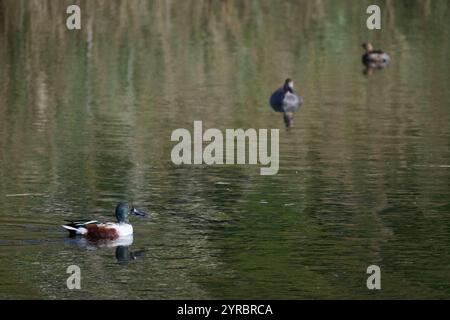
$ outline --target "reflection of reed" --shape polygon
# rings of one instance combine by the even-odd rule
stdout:
[[[309,92],[310,101],[324,104],[323,96],[351,102],[358,92],[351,92],[345,82],[351,71],[340,69],[340,63],[344,62],[350,65],[360,53],[357,49],[366,36],[347,13],[357,14],[364,9],[364,4],[354,8],[343,2],[322,0],[314,1],[285,1],[279,4],[272,1],[130,1],[81,1],[83,27],[80,32],[70,32],[65,29],[65,3],[37,0],[23,1],[7,0],[0,3],[0,39],[5,45],[0,47],[0,62],[8,68],[0,68],[0,78],[4,84],[0,89],[0,128],[18,126],[7,130],[15,144],[9,147],[11,154],[21,154],[23,146],[37,143],[53,152],[59,152],[53,138],[58,133],[55,115],[63,113],[68,121],[77,121],[76,126],[63,128],[72,138],[79,137],[79,128],[97,122],[105,124],[115,122],[129,128],[155,118],[163,120],[153,123],[155,132],[165,132],[167,124],[179,122],[179,114],[192,113],[192,117],[202,118],[208,125],[238,123],[243,113],[252,114],[266,103],[267,90],[275,86],[287,73],[297,75],[302,91]],[[401,67],[408,57],[403,57],[412,45],[406,36],[409,32],[403,13],[415,14],[424,13],[423,19],[436,15],[439,22],[449,3],[445,1],[417,1],[405,7],[400,2],[385,0],[384,5],[383,20],[395,39],[388,38],[385,47],[397,47],[396,63],[393,68],[398,77],[410,81],[413,86],[417,78],[409,75],[425,69],[425,65],[416,65],[414,71]],[[399,95],[394,81],[369,93],[368,99],[375,95],[391,95],[398,101],[414,103],[415,95]],[[123,141],[124,145],[133,146],[133,156],[138,156],[146,145],[145,134],[137,129],[136,134]],[[21,122],[36,123],[44,119],[46,134],[31,139],[32,135],[20,128]],[[92,155],[101,142],[92,128],[85,133]],[[168,144],[159,143],[152,145],[155,154],[167,154]],[[320,77],[321,69],[336,70],[326,85]],[[436,34],[429,35],[440,45],[448,48],[448,39]],[[326,128],[333,136],[344,137],[340,126]],[[437,81],[431,89],[436,96],[444,94],[438,89],[444,81]],[[343,108],[331,111],[344,122]],[[1,135],[0,146],[4,149],[7,144],[6,135]],[[148,109],[147,118],[140,119],[137,115]],[[341,32],[350,34],[345,43],[341,40]],[[446,56],[437,54],[437,62],[444,63]],[[15,121],[5,115],[13,108]],[[408,123],[394,123],[404,131]],[[394,118],[399,119],[400,109],[395,109]],[[133,158],[131,162],[145,162],[143,158]],[[375,35],[380,43],[384,36],[380,33]],[[333,91],[324,92],[324,86],[333,87]],[[35,110],[29,118],[29,107]],[[367,103],[364,97],[358,103]],[[42,104],[44,92],[46,104]],[[195,108],[185,109],[194,104]]]

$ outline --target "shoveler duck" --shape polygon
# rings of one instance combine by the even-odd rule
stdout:
[[[78,235],[85,236],[92,239],[116,239],[120,237],[126,237],[133,234],[133,228],[128,219],[129,215],[132,214],[140,216],[146,216],[146,212],[129,206],[127,202],[121,202],[116,206],[115,213],[117,221],[116,223],[109,222],[107,223],[101,223],[95,220],[69,221],[71,223],[61,226],[70,232],[70,236],[76,236]]]
[[[362,61],[365,66],[369,68],[379,69],[384,68],[388,66],[391,60],[390,55],[385,52],[381,50],[374,50],[372,44],[370,43],[365,43],[361,46],[364,48],[365,52],[362,57]]]
[[[287,127],[292,127],[294,114],[298,110],[303,103],[303,98],[294,91],[294,82],[289,78],[285,80],[284,85],[275,91],[271,96],[270,100],[270,104],[273,109],[278,112],[283,112],[284,116],[284,121]]]

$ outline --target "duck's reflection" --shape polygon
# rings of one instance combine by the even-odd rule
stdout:
[[[131,261],[133,261],[144,256],[145,250],[131,251],[130,247],[133,243],[133,235],[122,237],[113,240],[103,239],[91,239],[84,237],[74,237],[68,238],[68,242],[74,243],[80,247],[89,250],[97,250],[105,248],[115,248],[115,256],[117,260],[120,264],[127,264]]]
[[[369,76],[373,74],[376,70],[382,70],[388,67],[388,64],[381,64],[376,65],[366,64],[365,67],[362,72],[364,75]]]
[[[119,263],[127,264],[130,260],[131,261],[135,260],[144,256],[144,250],[132,251],[130,251],[128,246],[117,246],[116,249],[116,253],[115,251],[116,258]]]

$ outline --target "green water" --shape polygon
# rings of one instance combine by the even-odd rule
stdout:
[[[450,298],[450,207],[449,203],[450,159],[450,62],[449,1],[400,1],[279,1],[81,1],[82,31],[67,31],[65,8],[74,1],[0,0],[0,298],[62,299],[121,298],[125,299],[220,298],[288,299],[345,298]],[[170,160],[172,131],[178,128],[193,130],[193,120],[202,120],[204,128],[280,128],[280,170],[276,176],[260,176],[258,166],[175,166]],[[89,218],[111,221],[116,202],[125,199],[151,212],[148,218],[133,217],[134,239],[129,247],[70,239],[60,227],[64,219]],[[306,101],[296,116],[293,129],[285,130],[281,115],[268,107],[269,95],[290,76]],[[365,40],[391,53],[393,63],[388,69],[364,75],[360,59]],[[382,7],[382,31],[369,31],[366,27],[366,7],[374,2]],[[366,268],[373,263],[381,267],[381,291],[368,291]],[[81,290],[66,289],[67,268],[72,263],[81,267]]]

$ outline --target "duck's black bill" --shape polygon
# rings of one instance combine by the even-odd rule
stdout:
[[[131,210],[131,213],[138,216],[142,216],[144,217],[148,214],[144,211],[140,210],[133,207]]]

